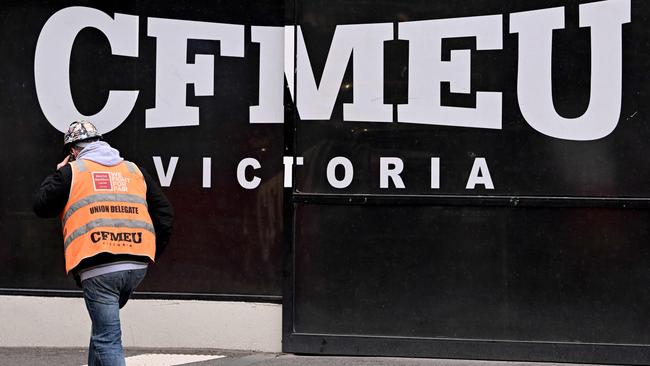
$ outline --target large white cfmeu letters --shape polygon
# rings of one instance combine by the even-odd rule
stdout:
[[[259,105],[250,107],[250,123],[282,123],[284,119],[283,109],[284,81],[285,74],[291,97],[296,101],[296,107],[302,120],[330,120],[346,69],[353,55],[353,103],[343,103],[343,117],[344,121],[367,122],[392,122],[392,105],[384,103],[384,42],[394,40],[392,23],[341,25],[336,27],[319,84],[317,83],[301,27],[288,26],[284,27],[266,27],[252,26],[251,31],[252,41],[260,44],[260,52]],[[296,85],[297,92],[294,91],[294,80]]]
[[[148,18],[148,35],[156,38],[156,81],[155,108],[146,110],[146,128],[165,127],[192,126],[199,126],[199,108],[186,106],[186,84],[194,84],[195,96],[209,96],[214,95],[214,55],[195,54],[195,63],[187,64],[187,43],[189,39],[220,41],[220,51],[222,56],[239,57],[244,57],[244,25],[238,25],[156,18]]]
[[[398,107],[398,122],[467,127],[501,129],[502,121],[502,101],[500,92],[476,92],[476,108],[466,108],[445,106],[441,106],[441,82],[449,81],[451,93],[470,93],[471,61],[470,50],[451,50],[450,61],[442,61],[442,42],[443,38],[468,37],[476,37],[476,50],[497,50],[502,48],[502,15],[485,16],[406,22],[399,24],[399,39],[409,41],[409,56],[408,103]]]
[[[72,95],[70,83],[70,58],[73,44],[78,33],[83,29],[89,27],[98,29],[106,35],[114,55],[138,57],[138,16],[118,14],[113,18],[98,10],[85,7],[69,7],[59,11],[49,18],[42,29],[36,46],[34,64],[35,86],[39,103],[44,114],[48,121],[61,132],[65,132],[72,121],[82,119],[91,119],[102,134],[108,132],[119,126],[129,115],[138,97],[138,91],[110,91],[106,103],[102,109],[94,115],[86,116],[79,112],[75,106]]]
[[[564,29],[564,9],[560,7],[510,14],[510,32],[519,34],[519,52],[517,92],[520,109],[528,124],[541,133],[556,138],[571,140],[595,140],[609,135],[616,128],[620,116],[622,93],[622,24],[631,22],[631,7],[630,0],[610,0],[579,5],[579,27],[591,27],[591,81],[589,106],[584,114],[577,118],[565,118],[558,115],[553,105],[551,65],[553,29]]]
[[[343,103],[343,120],[353,122],[393,122],[494,129],[502,129],[502,93],[495,91],[476,91],[476,108],[466,108],[441,105],[441,83],[449,82],[451,93],[471,93],[471,49],[451,49],[448,62],[442,56],[442,43],[445,38],[475,37],[477,51],[503,49],[503,15],[484,15],[480,16],[403,22],[397,24],[397,36],[392,23],[338,25],[335,29],[319,82],[314,72],[303,33],[299,26],[273,27],[251,26],[251,42],[260,44],[259,103],[249,108],[249,123],[284,123],[284,77],[302,120],[330,120],[341,88],[346,68],[352,63],[352,103]],[[602,138],[614,131],[620,116],[622,93],[622,25],[631,22],[631,0],[606,0],[579,5],[579,26],[591,29],[591,68],[590,101],[585,113],[577,118],[563,118],[554,109],[552,91],[552,56],[553,32],[564,28],[564,7],[558,7],[510,14],[510,32],[518,36],[517,98],[523,117],[535,130],[554,138],[583,141]],[[117,14],[112,17],[98,10],[86,7],[68,7],[57,12],[49,18],[41,31],[36,48],[34,64],[35,85],[39,102],[48,122],[63,132],[72,120],[87,118],[93,120],[102,132],[109,132],[121,124],[131,112],[138,96],[138,90],[111,90],[103,108],[93,116],[82,115],[74,106],[69,77],[71,52],[77,34],[85,28],[95,28],[105,34],[114,55],[138,57],[138,16]],[[200,122],[198,107],[186,105],[186,86],[192,84],[197,96],[214,96],[215,55],[195,54],[193,63],[188,63],[188,40],[220,41],[220,57],[244,57],[244,25],[157,18],[147,18],[147,35],[156,39],[155,105],[145,111],[146,128],[197,126]],[[384,44],[397,39],[408,42],[408,103],[397,105],[397,121],[393,121],[394,105],[384,103]]]
[[[319,85],[317,86],[301,28],[297,26],[296,75],[296,92],[294,96],[300,118],[310,120],[329,120],[350,58],[354,53],[353,64],[353,103],[343,103],[343,119],[347,121],[392,122],[392,105],[383,104],[384,42],[393,39],[393,23],[341,25],[336,28]],[[288,33],[290,37],[294,28],[290,27]],[[293,58],[285,61],[293,64]],[[293,42],[287,45],[292,48]]]
[[[285,55],[284,39],[286,30],[282,27],[258,26],[251,26],[251,41],[260,44],[259,85],[259,105],[249,107],[249,119],[250,123],[283,123],[284,119],[284,67],[285,57],[293,59],[293,55]],[[293,70],[289,70],[287,74],[293,75]],[[293,86],[291,82],[289,85]]]
[[[50,17],[42,29],[36,47],[34,65],[35,82],[38,99],[44,114],[50,123],[64,133],[71,121],[85,118],[93,121],[102,133],[109,132],[121,124],[131,112],[138,96],[139,91],[110,91],[107,102],[101,111],[91,116],[85,116],[76,109],[72,96],[69,75],[71,53],[75,38],[83,28],[94,28],[100,31],[107,37],[114,55],[138,57],[138,16],[115,13],[114,18],[96,9],[85,7],[68,7],[57,12]],[[155,107],[146,110],[146,128],[188,126],[200,125],[198,107],[186,106],[186,84],[194,84],[196,96],[209,96],[214,94],[214,55],[195,55],[195,62],[191,64],[186,63],[188,39],[220,41],[221,56],[244,57],[244,26],[205,22],[155,18],[148,18],[148,35],[157,38]]]

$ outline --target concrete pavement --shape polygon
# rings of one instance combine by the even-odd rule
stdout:
[[[561,366],[578,366],[578,364],[565,364],[518,362],[453,360],[433,359],[348,357],[314,356],[303,356],[290,354],[258,353],[239,351],[204,349],[138,349],[126,348],[127,366],[164,366],[181,365],[204,366],[354,366]],[[86,364],[86,349],[72,348],[0,348],[0,366],[80,366]],[[204,355],[205,360],[196,362],[197,355]],[[186,355],[184,358],[173,355]]]

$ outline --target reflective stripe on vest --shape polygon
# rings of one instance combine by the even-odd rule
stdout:
[[[63,227],[64,245],[67,273],[75,268],[82,260],[101,253],[126,254],[149,257],[152,261],[155,256],[155,230],[148,212],[146,197],[146,183],[142,174],[136,165],[125,161],[115,166],[106,166],[84,159],[72,163],[72,181],[69,198],[61,217]]]
[[[78,168],[77,169],[81,172],[83,172],[87,170],[84,162],[82,161],[84,160],[80,160],[70,163],[74,166]]]
[[[155,235],[155,230],[152,224],[145,222],[136,220],[116,219],[98,219],[92,221],[76,230],[69,235],[64,242],[64,249],[66,249],[74,239],[87,233],[93,229],[100,227],[109,227],[132,228],[144,229]]]
[[[137,170],[137,169],[133,163],[128,161],[123,162],[126,164],[127,168],[128,169],[130,173],[135,174]]]

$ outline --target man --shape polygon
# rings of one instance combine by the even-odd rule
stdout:
[[[173,218],[173,209],[157,184],[144,170],[120,157],[119,152],[104,141],[93,124],[86,121],[72,122],[64,138],[64,151],[70,154],[56,166],[57,170],[43,181],[35,199],[34,210],[39,217],[51,217],[60,216],[63,228],[65,260],[67,273],[72,273],[81,288],[92,323],[92,328],[88,358],[89,365],[125,365],[121,339],[119,309],[125,305],[133,291],[145,276],[148,264],[161,255],[167,244],[171,233]]]

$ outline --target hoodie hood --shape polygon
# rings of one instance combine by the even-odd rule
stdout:
[[[89,144],[83,148],[77,157],[77,159],[84,159],[92,161],[105,166],[114,166],[120,164],[124,159],[120,155],[119,151],[113,148],[107,143],[103,141],[96,141]]]

